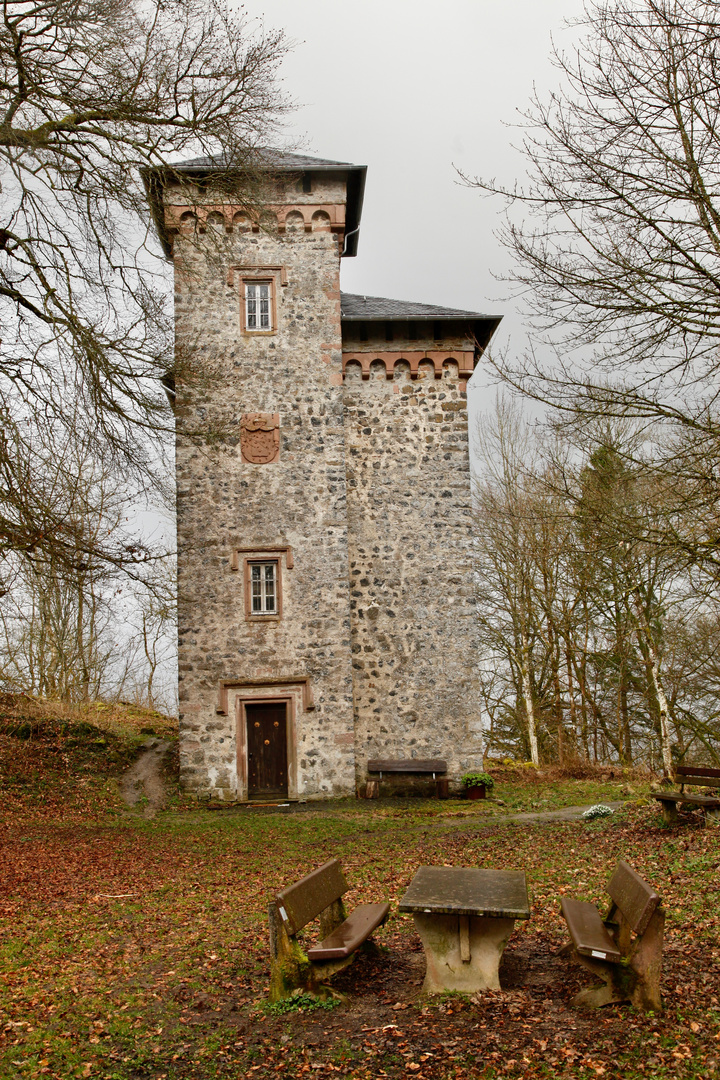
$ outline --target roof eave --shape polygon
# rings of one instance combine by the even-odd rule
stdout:
[[[142,167],[140,171],[142,181],[145,188],[152,218],[156,228],[166,259],[172,258],[172,245],[165,224],[164,204],[162,198],[162,179],[167,170],[156,168]]]
[[[461,312],[448,314],[444,313],[418,314],[410,312],[398,314],[342,314],[342,321],[370,322],[415,321],[495,321],[498,325],[503,316],[489,315],[471,312],[467,313]]]
[[[342,315],[341,323],[354,322],[376,323],[399,322],[414,322],[418,321],[433,322],[464,322],[472,325],[476,348],[476,356],[480,355],[486,348],[499,326],[503,316],[495,315],[482,315],[473,313],[455,314],[418,314],[407,313],[390,315]]]

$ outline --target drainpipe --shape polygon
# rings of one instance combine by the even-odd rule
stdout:
[[[358,233],[360,226],[345,235],[344,246],[341,256],[342,257],[346,254],[347,250],[348,241],[350,237]]]

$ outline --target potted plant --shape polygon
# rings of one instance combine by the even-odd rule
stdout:
[[[472,800],[482,799],[486,798],[487,790],[494,786],[494,780],[489,774],[481,771],[466,772],[461,779],[466,789],[467,797]]]

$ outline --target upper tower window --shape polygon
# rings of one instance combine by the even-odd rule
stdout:
[[[247,282],[245,286],[245,330],[250,331],[269,331],[273,329],[272,296],[272,282],[254,283]]]
[[[270,562],[249,563],[250,579],[250,611],[252,615],[279,614],[277,582],[277,562]]]

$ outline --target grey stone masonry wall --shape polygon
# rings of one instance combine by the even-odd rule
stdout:
[[[345,193],[342,177],[314,177],[312,192],[277,193],[279,229],[272,214],[266,231],[254,230],[249,216],[232,205],[231,195],[200,193],[198,215],[206,232],[195,232],[180,189],[166,189],[166,220],[178,228],[174,241],[177,335],[176,418],[181,776],[186,791],[230,801],[247,796],[240,700],[287,699],[289,711],[288,774],[290,797],[320,798],[352,793],[355,782],[339,275]],[[281,572],[282,608],[279,618],[260,620],[246,616],[244,557],[276,550]],[[244,333],[241,311],[243,278],[265,268],[275,291],[277,330],[267,334]],[[253,464],[241,459],[241,417],[250,413],[279,414],[279,458],[271,464]]]
[[[384,363],[373,361],[368,382],[348,366],[344,388],[347,470],[356,766],[358,782],[366,778],[367,758],[441,757],[447,759],[451,781],[482,762],[479,689],[477,678],[477,634],[472,561],[472,523],[466,395],[456,364],[446,364],[439,379],[432,363],[420,360],[417,379],[411,381],[408,363],[399,362],[388,380]],[[410,342],[407,350],[438,349],[437,342]],[[403,350],[403,344],[378,342],[374,348]],[[444,342],[440,349],[467,348],[467,342]],[[368,354],[374,350],[371,342],[364,346]]]

